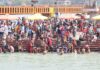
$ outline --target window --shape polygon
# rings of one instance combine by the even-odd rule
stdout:
[[[15,13],[17,13],[17,8],[15,8]]]
[[[46,8],[46,12],[49,12],[49,8]]]
[[[10,8],[10,12],[12,15],[12,8]]]
[[[5,8],[5,13],[7,13],[7,8]]]
[[[10,8],[6,8],[8,9],[7,12],[10,13]]]
[[[17,11],[18,11],[19,14],[21,12],[19,11],[20,9],[19,7]]]
[[[12,13],[15,13],[15,9],[13,7],[12,11],[13,9]]]
[[[31,12],[33,13],[33,8],[31,8]]]
[[[4,8],[2,8],[2,13],[4,13]]]
[[[29,11],[27,7],[27,12],[26,13],[30,12]]]
[[[40,8],[38,8],[38,13],[40,13]]]
[[[24,13],[24,9],[22,7],[21,9],[21,13]]]
[[[25,8],[25,13],[27,13],[27,8]]]
[[[1,7],[0,9],[0,14],[1,12]]]

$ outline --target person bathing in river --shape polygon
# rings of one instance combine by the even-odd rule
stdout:
[[[15,50],[13,46],[11,44],[10,46],[9,44],[8,49],[11,53],[14,53],[14,49]]]

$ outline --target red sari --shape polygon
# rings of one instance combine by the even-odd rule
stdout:
[[[28,52],[30,53],[34,52],[33,51],[32,43],[29,43],[28,48]]]

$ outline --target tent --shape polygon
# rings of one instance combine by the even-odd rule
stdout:
[[[30,16],[26,19],[33,20],[41,20],[48,19],[48,17],[44,16],[41,14],[37,13],[37,14],[32,15],[34,16]]]
[[[7,14],[5,15],[0,15],[0,20],[14,20],[18,19],[15,15],[11,15]]]
[[[75,14],[62,14],[58,16],[58,18],[63,19],[79,19],[80,17]]]
[[[100,15],[98,15],[91,18],[94,20],[100,20]]]

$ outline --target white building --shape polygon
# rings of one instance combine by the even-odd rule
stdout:
[[[56,0],[58,6],[59,5],[71,5],[71,0]]]

